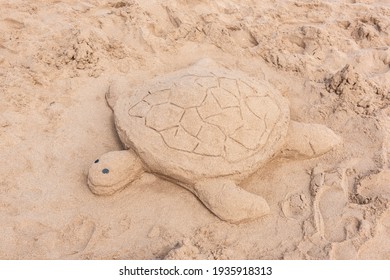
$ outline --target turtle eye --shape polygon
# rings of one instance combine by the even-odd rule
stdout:
[[[109,169],[105,168],[102,170],[103,175],[104,174],[108,174],[109,173]]]
[[[99,161],[99,159],[97,159],[93,162],[96,163],[100,162]]]

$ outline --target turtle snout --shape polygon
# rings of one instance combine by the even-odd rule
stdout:
[[[139,160],[134,153],[126,150],[127,151],[115,151],[107,153],[96,159],[90,167],[88,175],[88,185],[92,192],[99,195],[109,195],[123,188],[132,181],[135,174],[134,167],[140,166]]]

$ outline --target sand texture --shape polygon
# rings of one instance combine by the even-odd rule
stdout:
[[[0,259],[390,259],[390,0],[313,1],[181,0],[122,0],[42,0],[36,1],[0,0]],[[234,224],[222,221],[206,208],[196,196],[173,180],[165,180],[146,171],[126,188],[109,196],[97,196],[90,191],[87,181],[89,166],[102,154],[124,148],[115,128],[113,113],[107,102],[115,103],[116,97],[104,98],[114,80],[125,79],[131,89],[151,80],[189,66],[203,58],[210,58],[226,69],[241,71],[253,79],[270,83],[288,101],[291,120],[301,123],[312,123],[326,126],[343,140],[331,150],[317,158],[282,152],[239,183],[242,188],[265,199],[270,207],[269,214],[252,221]],[[291,148],[299,142],[289,142]]]

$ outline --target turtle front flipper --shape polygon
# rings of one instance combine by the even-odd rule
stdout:
[[[303,123],[292,121],[291,120],[288,132],[286,138],[284,149],[282,151],[282,155],[287,157],[300,158],[311,158],[319,156],[329,151],[337,145],[343,141],[340,136],[336,135],[334,131],[324,125],[319,124]]]
[[[269,213],[270,209],[265,199],[260,196],[250,193],[239,187],[231,180],[221,179],[209,179],[198,183],[194,187],[193,192],[203,203],[208,209],[222,220],[233,223],[237,223],[256,219]]]

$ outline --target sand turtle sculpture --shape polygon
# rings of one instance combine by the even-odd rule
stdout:
[[[207,59],[205,59],[189,67],[170,74],[153,79],[140,86],[132,88],[121,81],[112,83],[108,92],[106,98],[114,113],[116,130],[126,149],[122,151],[114,151],[104,154],[91,165],[88,176],[88,184],[91,191],[98,195],[109,195],[122,189],[138,178],[145,172],[150,172],[162,178],[173,182],[191,191],[209,210],[221,219],[229,222],[236,223],[254,219],[269,213],[270,209],[265,199],[257,194],[251,193],[239,187],[239,183],[257,170],[277,155],[298,155],[309,158],[318,156],[328,151],[340,142],[340,138],[331,130],[324,125],[301,123],[290,120],[289,103],[275,88],[265,81],[252,78],[241,72],[228,70]]]

